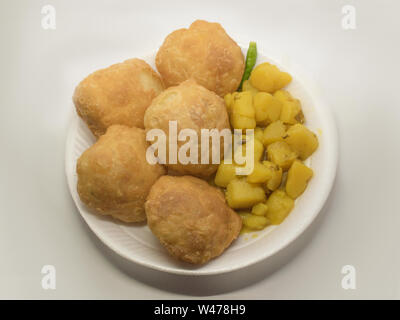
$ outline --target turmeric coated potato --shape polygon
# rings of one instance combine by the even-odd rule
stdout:
[[[284,137],[286,136],[286,127],[281,120],[278,120],[270,124],[264,129],[263,136],[263,142],[265,146],[269,146],[268,145],[278,141],[284,141]]]
[[[273,191],[277,189],[280,185],[282,181],[282,178],[283,172],[281,167],[269,161],[263,161],[263,165],[267,167],[270,171],[271,172],[270,177],[266,182],[266,186],[268,190]]]
[[[256,215],[248,213],[240,213],[240,217],[242,218],[243,228],[244,226],[244,231],[250,231],[261,230],[265,228],[268,224],[270,224],[269,220],[264,216]]]
[[[303,125],[301,124],[296,124],[291,127],[288,130],[284,140],[299,156],[303,160],[307,159],[318,147],[318,140],[315,134]]]
[[[185,164],[180,162],[178,157],[176,163],[169,162],[169,154],[166,158],[167,161],[166,166],[172,171],[182,175],[187,174],[202,177],[209,177],[217,170],[218,164],[213,164],[212,159],[211,144],[210,146],[209,159],[208,164],[201,164],[201,145],[200,141],[201,135],[201,129],[217,129],[219,132],[224,129],[230,129],[229,120],[224,101],[221,97],[201,86],[191,79],[184,82],[178,86],[169,88],[160,94],[152,103],[145,113],[144,122],[146,130],[157,129],[161,129],[167,136],[167,143],[169,140],[169,127],[170,121],[177,121],[177,135],[183,129],[192,129],[197,133],[198,143],[196,147],[198,150],[198,155],[197,164],[193,163],[189,163]],[[221,136],[220,147],[220,156],[222,157],[224,153],[224,140]],[[181,146],[190,141],[178,141],[177,148],[179,150]],[[213,139],[209,138],[210,144]]]
[[[255,139],[256,139],[262,143],[263,143],[264,139],[264,130],[262,128],[258,127],[257,126],[254,130],[254,135]]]
[[[228,93],[235,91],[238,87],[241,81],[244,70],[244,58],[240,47],[227,34],[220,24],[197,20],[187,29],[180,29],[175,31],[168,35],[159,50],[156,57],[156,66],[164,81],[167,87],[175,86],[188,79],[193,78],[201,85],[223,97]]]
[[[244,178],[237,178],[230,181],[227,187],[226,197],[228,205],[232,208],[238,209],[245,208],[249,208],[258,203],[266,200],[266,196],[263,188],[255,184],[248,183]]]
[[[233,97],[234,98],[233,103],[232,110],[233,114],[238,114],[245,117],[254,118],[255,116],[255,110],[253,104],[253,97],[251,93],[252,92],[245,91],[247,92],[240,92],[236,93]]]
[[[281,110],[280,119],[283,123],[288,124],[304,123],[304,116],[301,108],[301,104],[299,100],[292,97],[288,91],[283,90],[279,90],[274,93],[274,97],[281,102],[282,106]]]
[[[259,183],[266,182],[272,175],[272,171],[266,167],[260,162],[264,156],[264,148],[262,144],[259,139],[254,138],[254,151],[253,158],[246,158],[246,144],[248,139],[249,143],[251,138],[244,136],[243,141],[247,141],[242,145],[242,148],[235,150],[235,154],[233,159],[233,163],[229,164],[222,161],[219,166],[215,178],[215,185],[222,187],[227,187],[230,181],[236,177],[236,168],[238,167],[245,166],[247,161],[254,161],[254,169],[251,174],[247,175],[247,181],[251,183]],[[234,161],[237,159],[236,153],[241,153],[245,161],[243,164],[239,164]]]
[[[284,171],[288,170],[291,165],[293,162],[297,157],[297,155],[286,142],[282,141],[278,141],[268,145],[267,150],[267,156],[268,160],[280,166]]]
[[[251,213],[258,216],[265,216],[268,210],[268,206],[264,203],[258,203],[252,207]]]
[[[202,264],[219,255],[236,239],[241,229],[241,218],[231,209],[227,206],[222,192],[218,189],[209,185],[203,180],[189,176],[176,177],[170,176],[163,176],[152,187],[145,205],[148,224],[150,229],[172,256],[178,259],[195,264]]]
[[[266,203],[268,210],[266,214],[266,218],[274,225],[277,225],[283,222],[283,221],[294,207],[294,200],[287,195],[284,190],[278,189],[271,194],[268,199]]]
[[[280,101],[270,94],[265,92],[258,92],[254,97],[254,106],[256,114],[255,115],[256,121],[258,125],[266,125],[272,122],[277,121],[280,117],[282,105]]]
[[[270,93],[273,93],[289,84],[293,78],[288,73],[280,71],[276,66],[266,62],[255,67],[251,73],[250,80],[251,85],[258,90]]]
[[[251,85],[250,80],[245,80],[242,85],[242,91],[250,91],[253,95],[253,96],[255,95],[260,91],[256,89],[256,88]]]
[[[108,128],[106,133],[99,138],[97,142],[84,152],[77,161],[77,170],[78,179],[77,190],[82,202],[102,215],[108,215],[125,222],[136,222],[145,220],[144,203],[152,185],[165,171],[161,165],[150,165],[146,160],[145,154],[148,146],[143,129],[126,127],[121,125],[113,125]]]
[[[286,192],[291,198],[295,199],[301,195],[305,190],[307,186],[308,182],[313,176],[313,172],[311,168],[309,168],[299,161],[297,160],[293,162],[293,163],[288,172],[286,184]]]
[[[241,164],[236,164],[242,166],[246,165],[246,160],[250,160],[254,159],[254,161],[259,161],[263,159],[264,157],[264,147],[262,143],[259,139],[253,139],[248,136],[243,135],[244,139],[242,140],[244,141],[241,148],[238,147],[234,152],[234,156],[233,160],[239,159],[238,158],[238,156],[243,155],[241,156],[245,157],[245,162]],[[247,140],[254,143],[254,149],[253,158],[249,156],[248,158],[246,154],[246,152],[247,148],[246,147]]]
[[[270,179],[272,177],[272,173],[270,169],[266,166],[260,162],[255,162],[253,172],[247,176],[247,182],[252,183],[263,183]]]
[[[233,101],[231,109],[231,115],[230,117],[231,123],[234,129],[254,129],[256,126],[255,114],[255,110],[253,104],[253,97],[251,92],[247,91],[243,92],[239,92],[233,95]]]
[[[227,187],[230,181],[236,178],[236,165],[232,163],[230,164],[223,161],[222,161],[217,170],[214,181],[217,186],[222,187]]]
[[[231,115],[232,108],[234,100],[234,94],[229,93],[225,95],[224,98],[225,103],[228,114],[229,115]]]
[[[105,133],[108,127],[114,124],[119,124],[134,127],[144,128],[143,120],[145,111],[152,101],[164,88],[161,78],[145,61],[138,59],[131,59],[121,63],[115,64],[107,68],[96,71],[87,77],[76,87],[73,98],[77,113],[86,123],[94,135],[98,137]]]

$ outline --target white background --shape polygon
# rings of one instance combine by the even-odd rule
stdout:
[[[0,0],[0,65],[0,298],[103,298],[136,299],[217,298],[245,299],[400,298],[400,208],[399,204],[400,158],[400,100],[398,90],[400,46],[400,3],[396,1],[327,0],[279,1],[260,0],[244,1],[53,1],[8,1]],[[289,61],[301,66],[317,83],[334,114],[339,132],[339,163],[337,179],[327,204],[314,224],[297,242],[271,261],[263,262],[244,270],[220,276],[193,278],[159,273],[127,262],[110,251],[90,232],[77,211],[68,192],[64,171],[64,153],[66,132],[73,113],[71,99],[73,89],[80,80],[100,65],[104,66],[155,50],[171,30],[187,26],[197,18],[220,22],[237,42],[244,43],[255,40],[262,52],[273,58]],[[41,286],[41,267],[46,264],[55,265],[57,272],[57,290],[43,290]],[[41,26],[41,7],[50,3],[56,8],[57,30],[43,30]],[[357,290],[344,290],[341,286],[341,267],[352,264],[357,270]],[[341,27],[342,7],[347,4],[355,6],[357,22],[356,30],[345,30]]]

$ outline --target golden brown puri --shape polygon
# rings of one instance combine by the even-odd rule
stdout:
[[[145,154],[148,145],[145,139],[145,133],[143,129],[118,125],[113,125],[108,128],[106,133],[99,138],[97,142],[84,152],[78,160],[77,165],[78,184],[77,189],[80,198],[87,206],[96,210],[103,215],[110,215],[125,222],[137,222],[146,220],[144,205],[146,198],[152,185],[166,170],[160,165],[150,165],[146,160]]]
[[[145,205],[147,219],[150,229],[172,256],[184,261],[195,264],[202,264],[219,255],[236,239],[241,229],[241,218],[231,209],[227,206],[223,193],[218,189],[209,185],[203,180],[190,176],[162,176],[152,187]]]
[[[106,129],[111,125],[116,124],[120,124],[132,127],[144,128],[143,121],[144,113],[151,102],[164,88],[161,78],[145,61],[138,59],[131,59],[121,63],[115,64],[107,68],[99,70],[91,74],[82,81],[75,90],[73,100],[78,114],[86,123],[94,135],[98,137],[105,133]]]
[[[144,120],[146,131],[153,129],[161,129],[167,136],[167,143],[169,135],[169,121],[177,120],[177,129],[179,135],[180,130],[188,128],[196,131],[198,138],[199,145],[198,152],[198,164],[183,164],[178,161],[176,164],[168,163],[169,158],[167,155],[167,164],[168,169],[176,174],[187,174],[202,177],[208,177],[217,170],[218,164],[212,164],[211,158],[212,152],[209,153],[210,157],[209,164],[201,164],[201,152],[200,148],[201,136],[201,129],[215,129],[222,130],[230,127],[228,116],[225,105],[224,100],[213,92],[197,84],[194,80],[190,79],[175,87],[170,87],[155,98],[150,106],[146,111]],[[188,141],[178,141],[178,149],[187,142]],[[223,155],[223,139],[221,139],[221,158]],[[167,154],[168,152],[168,142],[167,144]]]
[[[244,58],[240,47],[227,34],[220,24],[197,20],[187,29],[180,29],[173,32],[167,36],[159,50],[156,57],[156,66],[164,81],[167,87],[177,85],[183,81],[193,77],[198,83],[222,96],[226,94],[237,90],[242,78],[244,70]]]

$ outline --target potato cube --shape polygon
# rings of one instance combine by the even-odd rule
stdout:
[[[284,104],[283,104],[281,113],[280,118],[284,123],[288,124],[303,123],[304,121],[304,116],[301,109],[300,104],[296,102],[288,102]]]
[[[247,211],[237,211],[237,213],[241,218],[243,222],[243,219],[247,216],[252,214],[250,212],[246,210]]]
[[[268,190],[273,191],[275,190],[280,186],[282,179],[283,172],[281,167],[269,161],[263,161],[263,165],[267,167],[271,172],[271,178],[266,182],[266,186]]]
[[[256,162],[262,160],[264,156],[264,147],[262,143],[257,139],[253,139],[254,143],[254,161]],[[247,163],[240,164],[237,162],[235,160],[238,160],[236,154],[240,155],[240,151],[242,155],[242,156],[247,158],[246,155],[246,143],[247,143],[251,142],[250,137],[243,136],[244,138],[245,143],[243,143],[241,149],[239,146],[234,152],[234,158],[235,163],[238,165],[244,165]]]
[[[253,96],[259,92],[257,89],[252,86],[249,80],[245,80],[242,85],[242,91],[247,91],[251,92]]]
[[[286,134],[286,127],[281,120],[277,120],[269,125],[264,129],[263,136],[263,142],[265,146],[267,146],[272,143],[279,141],[283,141],[283,138]]]
[[[279,119],[282,107],[282,103],[277,99],[270,94],[265,92],[258,92],[254,97],[253,102],[255,110],[255,117],[257,124],[266,125]]]
[[[308,182],[312,177],[313,173],[312,169],[306,166],[300,161],[295,160],[289,170],[286,185],[286,192],[291,198],[295,199],[301,195],[305,190],[307,186]]]
[[[253,104],[253,98],[251,92],[238,92],[234,97],[233,108],[232,110],[234,114],[238,114],[245,117],[254,118],[255,116],[255,110]]]
[[[256,126],[255,116],[255,112],[253,104],[251,92],[237,92],[233,94],[233,103],[231,112],[230,116],[231,124],[235,129],[254,129]]]
[[[218,167],[216,175],[214,180],[216,185],[222,187],[227,187],[227,186],[231,180],[233,180],[236,176],[236,168],[234,164],[228,164],[223,162],[222,161]]]
[[[242,221],[242,224],[241,233],[244,233],[253,231],[244,225],[244,221],[246,218],[246,217],[251,215],[251,213],[249,211],[245,210],[239,210],[241,211],[236,211],[236,212],[240,217]]]
[[[237,114],[236,114],[233,110],[230,118],[232,127],[235,129],[254,129],[256,126],[256,122],[255,118],[248,117]]]
[[[260,140],[258,141],[263,142],[264,136],[263,138],[264,134],[264,130],[262,128],[258,127],[257,126],[254,130],[254,135],[255,139]]]
[[[232,106],[234,101],[234,98],[232,93],[229,93],[225,95],[224,98],[225,104],[228,106]]]
[[[266,216],[273,225],[277,225],[281,223],[287,216],[294,207],[294,200],[287,195],[284,190],[278,189],[271,194],[266,203],[268,207],[268,210]]]
[[[261,230],[265,228],[268,224],[270,224],[269,220],[264,216],[259,216],[251,214],[243,214],[242,216],[241,214],[243,226],[246,227],[251,230]]]
[[[251,73],[250,80],[251,85],[257,89],[265,92],[272,93],[282,88],[291,82],[292,78],[288,73],[280,71],[276,66],[266,62],[259,65],[255,67]]]
[[[268,210],[268,206],[264,203],[258,203],[252,207],[252,209],[251,213],[258,216],[265,216]]]
[[[227,187],[226,197],[228,205],[232,208],[236,209],[245,208],[249,208],[258,203],[266,201],[266,196],[263,188],[257,185],[251,184],[245,181],[245,179],[236,179],[231,180]]]
[[[245,160],[246,154],[246,145],[244,142],[243,144],[236,146],[236,147],[233,151],[233,159],[232,159],[235,165],[240,166],[245,166],[246,162],[246,158]],[[243,159],[239,157],[243,157],[244,158],[244,162],[242,163],[239,161]]]
[[[253,172],[249,175],[247,177],[247,182],[254,183],[263,183],[270,179],[272,175],[272,173],[270,169],[259,162],[255,162]]]
[[[283,90],[279,90],[274,93],[274,97],[282,103],[282,107],[281,111],[280,118],[285,124],[289,124],[304,123],[304,116],[301,108],[301,104],[299,100],[292,97],[288,91]]]
[[[228,113],[229,114],[230,114],[232,110],[234,99],[233,95],[230,93],[229,93],[224,96],[224,99],[225,103]]]
[[[302,124],[295,124],[287,131],[287,135],[284,140],[299,156],[303,160],[307,159],[318,147],[318,140],[316,135]]]
[[[293,162],[297,157],[297,155],[286,142],[280,141],[278,141],[268,145],[267,150],[267,156],[268,160],[280,166],[284,171],[289,169],[289,168]]]
[[[264,154],[264,147],[262,143],[258,139],[254,139],[254,161],[259,161],[263,158]]]
[[[275,84],[275,88],[276,86],[277,90],[282,88],[289,84],[292,80],[292,78],[290,74],[285,72],[280,72],[280,77],[278,78],[276,83]]]

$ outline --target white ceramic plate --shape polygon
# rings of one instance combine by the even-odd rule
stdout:
[[[75,169],[77,160],[84,150],[94,143],[94,138],[84,123],[75,113],[67,136],[66,153],[66,172],[69,188],[73,199],[81,215],[93,232],[109,247],[117,253],[127,259],[147,267],[171,273],[191,275],[206,275],[224,273],[243,268],[269,257],[276,253],[293,241],[311,224],[323,206],[328,196],[334,181],[337,163],[337,134],[334,122],[328,107],[320,98],[313,84],[300,79],[292,67],[288,68],[258,53],[257,64],[267,61],[277,65],[280,69],[290,72],[294,79],[287,89],[297,98],[301,100],[307,127],[317,133],[320,145],[307,163],[314,171],[314,175],[303,195],[297,199],[294,209],[280,226],[271,226],[261,231],[242,235],[220,256],[201,266],[194,266],[177,261],[169,256],[149,229],[146,224],[125,224],[109,218],[98,215],[90,211],[80,200],[76,190],[77,180]],[[154,67],[155,53],[142,58]],[[244,55],[247,50],[243,49]]]

